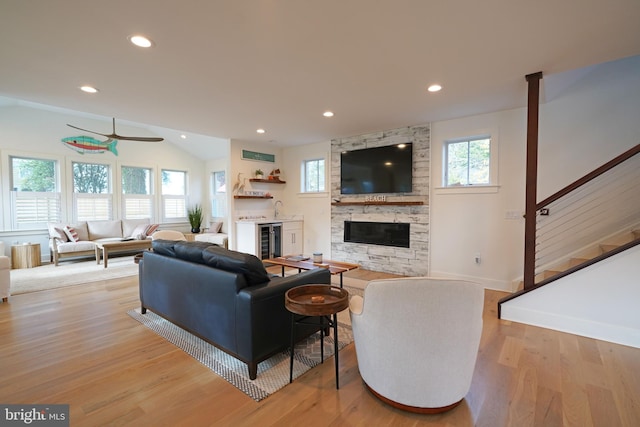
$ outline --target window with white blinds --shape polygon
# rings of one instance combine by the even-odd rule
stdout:
[[[58,182],[58,164],[57,160],[10,156],[9,161],[11,172],[11,229],[18,230],[45,228],[48,222],[59,222],[61,218],[61,195]]]
[[[211,213],[212,217],[225,217],[227,210],[226,182],[225,171],[217,171],[212,173],[211,178]]]
[[[99,220],[109,220],[113,218],[112,211],[112,194],[106,194],[74,193],[74,205],[75,219],[76,221]]]
[[[17,230],[46,228],[48,222],[61,222],[61,194],[58,192],[31,192],[11,191],[11,201],[13,213],[12,218],[12,229]]]
[[[75,221],[98,220],[108,220],[113,219],[113,195],[111,189],[111,167],[106,164],[90,163],[72,162],[73,180],[74,195],[73,196],[73,208]]]
[[[163,214],[164,220],[179,220],[187,218],[186,213],[186,201],[184,197],[176,196],[164,195],[162,196],[163,202]]]
[[[122,166],[121,171],[122,205],[122,219],[129,219],[153,218],[154,208],[154,200],[152,188],[152,172],[151,168],[127,167]]]
[[[169,170],[161,170],[162,186],[162,212],[163,222],[169,222],[179,220],[187,220],[186,200],[187,178],[187,173],[183,171]]]

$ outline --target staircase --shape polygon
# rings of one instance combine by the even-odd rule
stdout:
[[[537,287],[551,282],[595,263],[636,245],[640,244],[640,223],[623,231],[613,236],[608,237],[601,242],[593,244],[573,254],[566,259],[544,268],[543,271],[535,276],[535,282]],[[515,292],[519,292],[524,290],[524,281],[520,281]]]
[[[640,143],[634,147],[537,204],[533,215],[527,214],[526,221],[533,221],[532,234],[525,236],[525,273],[517,291],[498,301],[498,318],[535,325],[633,346],[640,348],[640,314],[636,303],[640,298],[640,185]],[[527,268],[527,259],[533,260],[533,268]]]

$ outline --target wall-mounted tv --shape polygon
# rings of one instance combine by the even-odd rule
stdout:
[[[341,152],[341,194],[401,193],[412,193],[412,143],[406,143],[387,146]]]

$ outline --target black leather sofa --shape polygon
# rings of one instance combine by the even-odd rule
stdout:
[[[153,240],[152,251],[145,252],[139,263],[139,285],[142,315],[150,310],[248,364],[249,378],[256,379],[258,363],[290,347],[291,315],[284,306],[285,293],[288,289],[305,284],[330,284],[330,271],[320,268],[282,278],[268,274],[260,260],[255,256],[229,250],[206,242],[181,242],[162,240]],[[320,329],[314,325],[295,327],[297,341]]]

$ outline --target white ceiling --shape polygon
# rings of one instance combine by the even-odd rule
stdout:
[[[110,118],[147,125],[150,132],[172,139],[181,132],[286,146],[326,141],[332,138],[526,106],[526,74],[542,71],[548,77],[588,66],[640,54],[640,0],[482,0],[332,0],[316,1],[292,0],[181,0],[111,0],[107,1],[65,0],[32,1],[0,0],[0,96],[83,112],[105,118],[104,132],[110,132]],[[126,36],[140,32],[154,40],[156,46],[145,51],[130,44]],[[77,88],[86,83],[101,89],[97,95],[87,95]],[[437,94],[428,93],[425,88],[436,81],[445,87]],[[336,113],[330,120],[321,115],[328,108]],[[260,126],[268,131],[262,136],[255,132]]]

